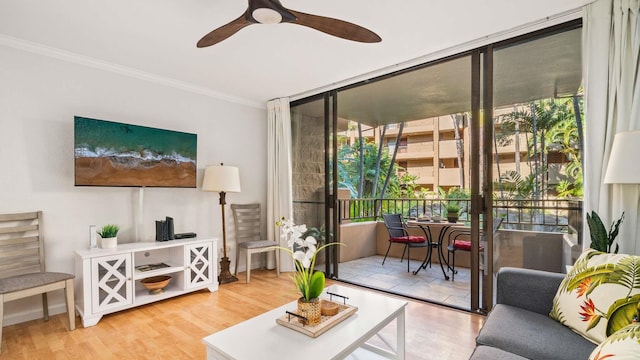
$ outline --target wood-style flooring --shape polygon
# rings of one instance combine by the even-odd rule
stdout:
[[[252,271],[250,284],[245,284],[244,273],[239,274],[239,282],[221,285],[218,292],[212,293],[205,290],[152,304],[104,316],[96,326],[83,329],[80,317],[76,317],[76,330],[69,332],[65,314],[51,316],[48,323],[41,319],[4,327],[0,359],[167,359],[206,359],[206,350],[201,338],[297,299],[290,277],[285,273],[276,279],[274,271]],[[468,359],[473,350],[476,336],[484,320],[483,316],[450,309],[421,302],[409,301],[406,316],[406,343],[407,359]]]

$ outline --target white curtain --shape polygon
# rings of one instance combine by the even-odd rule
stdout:
[[[281,246],[286,247],[287,243],[280,240],[280,229],[274,224],[283,217],[288,218],[293,217],[292,194],[292,172],[291,149],[291,120],[289,98],[279,98],[267,102],[268,118],[268,151],[267,176],[268,180],[267,197],[267,229],[268,239],[279,241]],[[294,271],[293,262],[288,253],[281,251],[280,271]]]
[[[640,9],[640,0],[599,0],[586,6],[583,21],[583,52],[586,126],[585,133],[585,185],[584,212],[597,211],[607,227],[625,211],[625,220],[617,239],[622,253],[640,254],[639,229],[639,205],[640,193],[638,185],[606,185],[603,181],[614,136],[617,132],[640,129],[640,23],[638,17]],[[584,231],[584,249],[590,246],[589,231],[585,220]]]

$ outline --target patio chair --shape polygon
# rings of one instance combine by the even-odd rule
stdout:
[[[404,245],[403,254],[402,252],[401,262],[403,261],[405,253],[407,253],[407,271],[410,272],[410,249],[416,247],[428,247],[430,244],[426,236],[419,236],[409,235],[405,224],[402,220],[402,216],[399,214],[384,214],[383,217],[384,222],[389,234],[389,245],[382,263],[383,266],[385,262],[392,244],[400,244]]]
[[[236,252],[235,275],[237,275],[240,250],[246,251],[246,283],[250,283],[251,259],[253,254],[258,253],[275,252],[276,276],[279,277],[279,258],[280,252],[276,247],[279,245],[277,241],[264,240],[261,234],[261,215],[260,204],[232,204],[231,207],[233,214],[235,229],[236,244],[237,246]]]
[[[2,326],[4,311],[4,303],[40,294],[42,298],[44,320],[48,321],[49,317],[47,296],[47,292],[59,289],[64,289],[69,323],[69,330],[75,330],[74,291],[73,280],[75,276],[71,274],[45,271],[44,241],[41,230],[42,222],[42,211],[37,212],[10,214],[0,214],[0,350],[1,352]]]
[[[451,280],[454,281],[456,272],[455,267],[455,255],[457,251],[462,251],[471,252],[471,240],[466,240],[471,234],[469,229],[460,230],[456,229],[449,232],[449,239],[447,249],[447,261],[448,267],[452,272]],[[503,220],[502,218],[494,218],[493,220],[492,233],[495,235]],[[484,247],[481,242],[479,246],[479,252],[484,251]],[[480,236],[484,236],[482,232]]]

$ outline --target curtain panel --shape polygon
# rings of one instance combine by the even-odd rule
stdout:
[[[584,208],[585,212],[596,211],[602,218],[606,227],[625,212],[625,219],[617,239],[622,253],[640,254],[639,233],[639,202],[640,196],[639,185],[603,184],[614,135],[619,132],[640,129],[640,23],[638,17],[640,9],[640,0],[599,0],[585,6],[583,22],[583,64],[585,99],[585,130],[584,179],[585,185]],[[590,246],[589,229],[584,220],[584,249]]]
[[[283,217],[288,218],[293,218],[292,191],[291,132],[291,120],[289,98],[279,98],[267,102],[268,122],[267,187],[267,228],[268,240],[274,240],[279,242],[280,246],[287,247],[287,242],[280,239],[280,230],[275,223]],[[294,266],[288,253],[281,251],[280,270],[286,272],[295,271]]]

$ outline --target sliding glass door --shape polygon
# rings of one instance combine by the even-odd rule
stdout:
[[[402,295],[474,311],[489,311],[493,305],[495,273],[504,265],[559,271],[564,253],[562,235],[567,230],[569,212],[581,209],[564,197],[579,195],[581,184],[579,138],[581,119],[581,99],[580,22],[576,21],[411,68],[292,103],[293,187],[295,221],[314,228],[315,234],[323,242],[340,241],[344,246],[328,248],[318,269],[340,280]],[[423,236],[438,244],[431,253],[427,247],[413,249],[409,257],[400,246],[389,246],[389,235],[381,219],[381,214],[401,214],[408,223],[410,235]],[[461,249],[453,246],[453,230],[461,230],[460,240],[469,244]],[[456,223],[441,221],[453,213],[460,215]],[[561,136],[568,132],[577,136]]]

